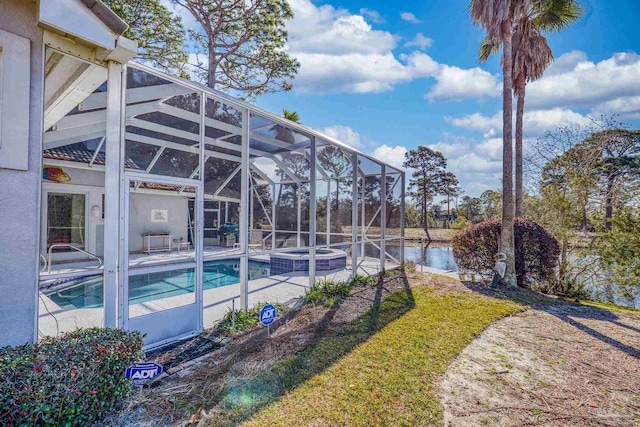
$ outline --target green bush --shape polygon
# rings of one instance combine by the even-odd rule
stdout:
[[[416,272],[416,263],[413,261],[405,261],[403,268],[406,273],[412,273]]]
[[[610,281],[616,284],[616,293],[627,300],[632,301],[640,295],[640,208],[634,209],[628,208],[620,210],[613,218],[611,229],[600,232],[595,247],[601,263],[610,276]]]
[[[262,302],[245,311],[240,309],[235,311],[235,329],[233,329],[233,312],[230,307],[227,312],[217,326],[218,331],[225,333],[238,332],[247,330],[256,326],[259,324],[259,318],[261,309],[268,303]],[[289,310],[288,307],[281,304],[277,303],[273,304],[276,308],[279,315]]]
[[[451,229],[458,230],[463,229],[471,225],[471,222],[466,218],[462,216],[458,216],[452,223],[451,221],[450,227]]]
[[[332,306],[339,304],[340,300],[350,294],[351,284],[346,282],[337,281],[337,282],[325,279],[320,279],[313,284],[306,292],[304,297],[305,303],[314,305],[325,304]]]
[[[131,392],[131,383],[124,375],[127,366],[142,360],[142,335],[137,332],[129,332],[118,329],[93,328],[77,330],[56,338],[45,338],[35,345],[27,344],[13,348],[0,348],[0,424],[15,426],[83,426],[95,423],[120,403]]]
[[[560,253],[560,249],[557,239],[537,223],[523,218],[515,218],[514,225],[516,260],[516,271],[518,286],[527,287],[534,283],[550,283],[557,280],[558,257]],[[498,242],[501,230],[501,220],[487,220],[458,231],[452,239],[453,253],[457,265],[461,270],[481,274],[490,274],[495,262],[493,258],[498,251]]]

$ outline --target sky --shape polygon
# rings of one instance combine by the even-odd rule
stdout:
[[[448,159],[447,169],[457,175],[465,195],[477,196],[487,189],[500,189],[502,154],[501,70],[498,56],[481,65],[477,59],[477,49],[484,32],[471,23],[467,9],[468,1],[432,0],[394,2],[379,0],[289,0],[295,17],[286,24],[290,36],[286,50],[302,64],[291,92],[265,95],[256,101],[259,106],[279,114],[283,108],[298,112],[304,125],[325,133],[400,168],[406,151],[424,145],[442,152]],[[640,5],[637,0],[580,0],[585,10],[583,18],[567,30],[547,36],[556,59],[541,80],[528,84],[524,122],[525,140],[534,141],[546,131],[567,123],[590,124],[590,117],[598,118],[603,114],[619,113],[618,120],[640,128],[640,33],[636,25],[640,20]],[[174,12],[182,16],[186,27],[197,25],[186,11],[175,8]]]

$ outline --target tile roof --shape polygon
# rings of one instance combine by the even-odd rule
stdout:
[[[67,161],[89,164],[95,151],[87,148],[83,142],[49,149],[43,151],[43,158],[48,159]],[[105,153],[101,150],[96,157],[94,164],[99,165],[105,165]],[[125,158],[125,167],[131,169],[142,170],[142,168],[135,164],[130,158]]]

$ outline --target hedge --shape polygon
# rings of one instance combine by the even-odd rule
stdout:
[[[560,249],[557,239],[553,235],[538,224],[530,220],[517,217],[514,221],[514,227],[516,258],[516,273],[519,286],[526,287],[535,282],[542,283],[551,283],[556,280],[556,274]],[[480,274],[490,274],[495,262],[493,257],[498,251],[498,242],[501,230],[501,220],[497,219],[481,222],[458,231],[452,239],[453,253],[457,266],[463,271],[468,271]]]
[[[139,361],[143,358],[141,333],[116,329],[92,328],[78,330],[56,338],[45,338],[37,344],[26,344],[21,346],[0,348],[0,424],[14,426],[71,426],[90,425],[100,420],[130,393],[131,383],[124,376],[126,367]]]

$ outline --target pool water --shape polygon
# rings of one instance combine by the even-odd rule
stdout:
[[[162,272],[130,276],[129,281],[129,304],[133,305],[160,299],[182,295],[194,292],[195,288],[195,268],[190,268]],[[63,309],[84,308],[97,308],[103,306],[103,282],[102,275],[79,278],[65,281],[63,285],[57,285],[53,287],[51,282],[42,282],[42,292]],[[239,283],[240,260],[221,260],[204,262],[203,281],[204,290],[212,289]],[[249,280],[252,280],[269,276],[269,263],[249,260]]]

